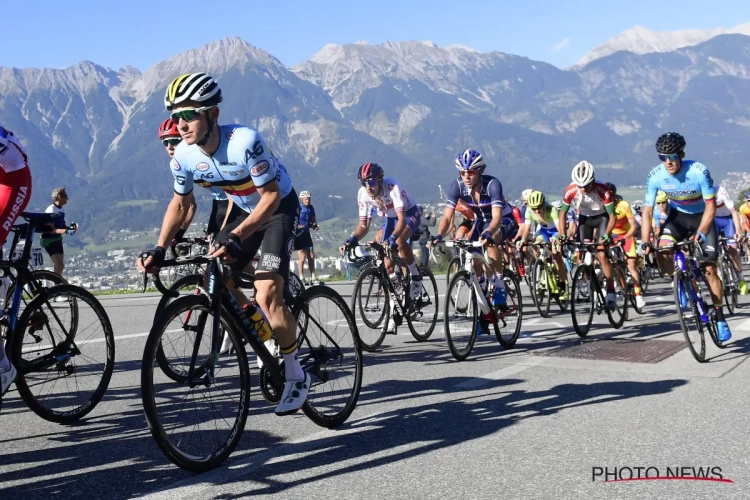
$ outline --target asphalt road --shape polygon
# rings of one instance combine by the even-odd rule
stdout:
[[[698,364],[685,348],[655,364],[548,355],[563,345],[576,349],[623,344],[622,339],[642,339],[647,350],[666,340],[683,341],[670,290],[664,282],[649,292],[647,312],[614,331],[603,316],[596,317],[589,337],[582,342],[572,330],[570,314],[553,310],[551,319],[539,318],[527,295],[522,337],[514,349],[504,350],[492,336],[481,337],[468,360],[457,363],[448,352],[441,323],[428,342],[417,343],[404,327],[400,335],[387,337],[381,352],[365,355],[364,381],[359,403],[348,422],[334,431],[317,427],[303,415],[277,418],[261,398],[254,378],[250,417],[238,449],[221,468],[197,476],[174,467],[159,450],[147,429],[140,397],[140,358],[158,297],[151,295],[102,298],[116,336],[116,369],[105,398],[89,416],[77,424],[65,426],[46,422],[27,409],[14,389],[6,395],[0,419],[0,498],[30,500],[36,498],[231,498],[251,495],[284,498],[625,498],[748,498],[750,494],[750,422],[747,355],[750,350],[750,306],[739,310],[729,321],[735,336],[729,348],[721,351],[708,342],[709,363]],[[606,467],[626,478],[640,466],[665,477],[668,468],[714,468],[712,473],[734,482],[671,480],[608,482],[593,473]],[[331,285],[349,301],[352,284]],[[445,287],[443,277],[437,279],[443,294]]]

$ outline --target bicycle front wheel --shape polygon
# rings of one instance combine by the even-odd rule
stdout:
[[[94,296],[84,289],[71,285],[56,285],[38,291],[38,295],[30,302],[21,316],[11,339],[11,358],[18,371],[16,385],[23,400],[38,415],[48,421],[65,424],[79,420],[94,409],[106,392],[114,368],[115,348],[114,337],[111,324],[104,308]]]
[[[329,287],[319,285],[308,288],[305,292],[303,309],[306,316],[305,328],[298,335],[300,365],[312,378],[307,398],[302,408],[307,417],[321,427],[330,428],[338,427],[348,419],[356,406],[361,389],[363,370],[363,360],[358,330],[353,315],[342,297]]]
[[[590,266],[580,265],[576,270],[572,283],[570,307],[573,325],[576,332],[581,338],[585,338],[590,329],[593,318],[595,294],[595,283],[596,277],[591,278],[590,273],[594,266]]]
[[[629,300],[627,296],[628,290],[625,275],[621,266],[613,266],[613,278],[615,289],[616,306],[614,310],[607,310],[607,315],[610,323],[613,328],[617,329],[621,328],[627,318]]]
[[[720,260],[720,278],[722,283],[723,289],[724,306],[726,307],[729,314],[733,315],[735,312],[736,299],[733,303],[732,298],[733,292],[736,293],[736,285],[732,286],[733,280],[733,274],[734,276],[732,265],[727,258],[722,257]]]
[[[202,472],[218,466],[228,458],[240,440],[249,410],[250,376],[246,352],[237,326],[225,308],[220,310],[220,324],[226,332],[233,347],[227,355],[219,356],[212,349],[213,309],[207,296],[192,295],[177,298],[167,306],[152,327],[145,345],[141,373],[141,386],[144,411],[150,431],[163,453],[177,466],[195,472]],[[178,355],[169,358],[169,363],[185,374],[190,373],[191,362],[193,366],[193,378],[175,381],[162,371],[156,358],[164,337],[170,337],[168,344],[181,347]]]
[[[454,257],[449,263],[447,268],[446,275],[446,286],[450,285],[451,279],[453,275],[461,269],[461,261],[459,257]]]
[[[446,295],[444,314],[444,327],[449,350],[455,359],[461,361],[466,359],[473,348],[476,338],[477,323],[479,316],[477,298],[472,284],[471,277],[468,271],[462,270],[454,274],[448,287]]]
[[[676,271],[674,275],[673,289],[680,325],[691,353],[698,362],[705,362],[706,349],[704,327],[695,301],[691,292],[690,280],[680,271]]]
[[[352,293],[351,311],[358,320],[357,324],[362,327],[360,333],[361,345],[363,349],[369,352],[375,352],[385,339],[387,325],[391,315],[390,306],[390,293],[387,285],[379,268],[373,267],[362,272],[359,277]]]
[[[425,341],[431,336],[437,323],[438,311],[438,293],[436,281],[430,269],[426,267],[420,267],[419,269],[422,280],[422,285],[423,289],[420,298],[415,301],[407,298],[407,322],[410,330],[414,338],[419,341]]]

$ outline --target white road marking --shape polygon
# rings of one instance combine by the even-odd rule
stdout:
[[[515,364],[470,380],[455,385],[456,388],[471,389],[485,385],[493,381],[503,379],[526,370],[542,363],[544,360],[539,357],[531,357],[527,364]]]

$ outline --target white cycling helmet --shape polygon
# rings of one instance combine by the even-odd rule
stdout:
[[[523,191],[522,190],[521,197],[524,203],[525,202],[526,202],[528,198],[528,196],[534,191],[531,189],[527,189]]]
[[[582,161],[573,168],[571,177],[573,182],[578,186],[582,187],[587,185],[594,181],[595,177],[594,166],[586,161]]]
[[[552,202],[552,206],[558,209],[560,209],[562,205],[561,200],[556,200]]]
[[[311,198],[311,195],[309,191],[302,191],[299,196],[299,198]]]

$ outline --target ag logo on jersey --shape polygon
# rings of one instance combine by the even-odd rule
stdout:
[[[208,170],[210,168],[208,164],[204,162],[203,162],[196,165],[196,169],[199,171],[204,172]]]
[[[268,162],[264,161],[261,161],[251,168],[250,173],[251,171],[251,175],[256,176],[262,175],[264,173],[268,170],[269,166]]]
[[[173,169],[173,170],[178,171],[182,168],[181,167],[177,161],[177,160],[173,158],[170,163],[170,164]]]
[[[262,155],[264,152],[263,146],[259,140],[254,143],[252,151],[250,149],[246,149],[245,156],[245,162],[250,164],[250,160],[255,159]]]

